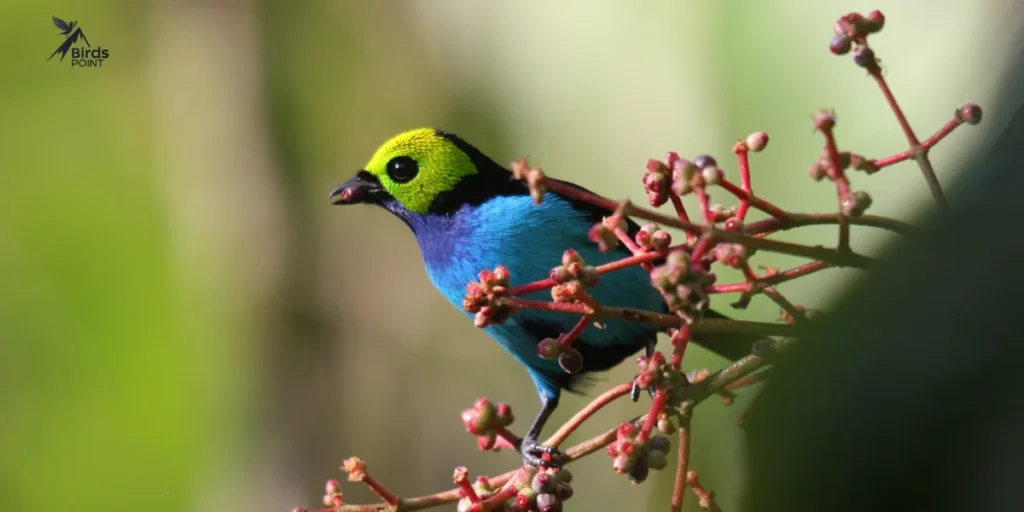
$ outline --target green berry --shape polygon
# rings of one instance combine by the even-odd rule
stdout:
[[[665,452],[652,450],[647,453],[646,464],[648,468],[655,470],[660,470],[665,468],[667,464],[667,458]]]
[[[553,360],[558,358],[560,350],[559,344],[557,340],[550,338],[545,338],[538,343],[537,348],[538,357],[548,360]]]

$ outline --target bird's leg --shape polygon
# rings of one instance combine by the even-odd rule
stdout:
[[[650,340],[645,348],[645,355],[649,360],[654,354],[656,346],[656,339],[654,340]],[[638,401],[640,393],[640,388],[634,379],[631,391],[631,398],[633,402]],[[653,400],[655,393],[655,388],[649,387],[647,391]]]
[[[520,450],[525,465],[544,466],[559,468],[560,464],[555,460],[563,454],[555,448],[540,444],[537,439],[549,417],[557,407],[558,403],[557,399],[548,398],[543,400],[542,407],[535,419],[522,440]],[[543,454],[548,454],[552,460],[548,462],[542,458]]]

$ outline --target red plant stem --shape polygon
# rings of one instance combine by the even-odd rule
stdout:
[[[515,298],[509,301],[515,307],[554,312],[568,313],[572,313],[584,315],[591,315],[595,313],[589,306],[579,303],[564,303]]]
[[[545,178],[543,182],[544,187],[549,190],[554,191],[566,197],[582,200],[613,212],[618,210],[620,206],[620,202],[614,201],[589,192],[587,192],[550,178]],[[629,214],[628,208],[625,214]]]
[[[728,180],[724,178],[720,180],[719,185],[742,201],[748,201],[750,205],[770,215],[783,222],[787,222],[792,214],[769,202],[754,196],[751,192],[745,190]]]
[[[955,117],[949,121],[933,135],[920,144],[920,147],[925,150],[929,149],[935,146],[964,122]],[[880,159],[874,160],[873,164],[879,168],[883,168],[909,159],[914,158],[914,150],[908,150]]]
[[[500,441],[504,441],[510,449],[519,450],[523,439],[509,431],[506,427],[498,426],[494,426],[492,429],[495,433]],[[496,447],[505,447],[500,445],[496,443]]]
[[[513,485],[505,484],[496,494],[484,501],[481,508],[484,512],[488,512],[494,510],[502,504],[511,499],[519,492]]]
[[[912,128],[895,98],[881,72],[881,68],[877,64],[869,69],[869,72],[876,81],[884,96],[895,116],[905,136],[912,146],[918,146],[919,142]]]
[[[691,324],[685,324],[680,327],[678,331],[672,339],[674,347],[671,361],[670,363],[672,368],[676,370],[680,370],[682,365],[682,360],[690,338],[691,328]]]
[[[707,291],[707,293],[712,294],[735,293],[740,292],[745,292],[751,290],[751,283],[747,282],[741,282],[737,283],[733,283],[711,286]]]
[[[677,214],[679,219],[683,221],[689,222],[690,220],[689,216],[681,199],[678,195],[674,194],[670,194],[670,200]]]
[[[635,242],[623,229],[619,228],[615,228],[614,232],[619,239],[626,247],[632,253],[635,255],[644,252]]]
[[[630,382],[615,387],[599,396],[588,404],[574,415],[553,434],[544,444],[547,446],[558,447],[570,435],[599,410],[617,399],[630,393],[632,389],[632,383]]]
[[[749,160],[749,152],[745,150],[736,151],[736,152],[741,181],[741,189],[748,194],[748,197],[739,197],[740,200],[737,212],[737,216],[741,221],[745,219],[747,213],[750,205],[749,195],[752,195],[752,190]]]
[[[849,218],[843,211],[842,205],[844,198],[850,194],[850,187],[849,182],[846,178],[841,163],[832,125],[827,124],[821,128],[826,140],[826,148],[829,160],[829,174],[835,184],[836,184],[839,210],[839,241],[837,247],[839,251],[849,251],[849,235],[850,231]]]
[[[665,256],[668,252],[674,248],[667,249],[669,250],[652,252],[647,252],[597,266],[596,269],[601,275],[639,264],[643,265]]]
[[[907,119],[882,74],[881,69],[877,63],[869,68],[869,72],[878,85],[895,116],[910,146],[910,151],[917,162],[933,197],[940,206],[945,206],[946,199],[930,161],[927,156],[927,149],[922,147]]]
[[[707,252],[711,248],[713,241],[712,237],[707,234],[701,236],[691,253],[691,262],[695,263],[701,260]]]
[[[701,509],[708,510],[712,512],[721,512],[721,509],[718,505],[715,500],[714,494],[707,490],[697,479],[696,472],[690,471],[686,479],[690,480],[689,484],[698,497],[700,506]]]
[[[569,333],[562,337],[559,342],[559,346],[562,351],[567,350],[592,321],[592,318],[588,315],[582,316]]]
[[[812,262],[767,276],[758,278],[757,282],[764,285],[773,285],[778,284],[809,275],[815,272],[832,267],[828,262],[818,261]],[[707,289],[708,294],[715,293],[726,293],[745,292],[750,290],[751,286],[751,282],[743,282],[739,283],[734,283],[718,285],[713,285]]]
[[[776,218],[771,218],[745,224],[743,231],[752,235],[769,234],[779,231],[808,226],[817,225],[837,224],[839,214],[834,212],[826,213],[791,213],[788,221],[782,221]],[[872,215],[863,215],[851,220],[851,224],[884,229],[898,233],[905,234],[915,230],[912,225],[896,219]]]
[[[507,299],[506,304],[513,307],[572,314],[589,315],[596,317],[616,319],[671,328],[678,328],[685,324],[684,320],[677,316],[632,308],[605,306],[601,305],[596,309],[581,303],[563,303],[515,298]],[[712,319],[705,318],[691,325],[691,335],[723,333],[758,334],[769,336],[792,336],[797,332],[792,326],[778,323]]]
[[[471,484],[468,477],[468,471],[463,465],[456,468],[453,480],[460,488],[464,496],[470,499],[473,504],[478,505],[481,503],[480,498],[476,491]]]
[[[756,281],[760,278],[754,272],[752,268],[750,267],[749,263],[744,263],[741,268],[742,273],[743,273],[745,278],[749,281]]]
[[[781,294],[778,290],[773,287],[767,287],[763,289],[763,293],[772,300],[795,320],[806,320],[806,315],[790,301]]]
[[[647,265],[655,260],[665,256],[670,251],[678,248],[682,246],[675,246],[662,251],[645,252],[629,257],[624,258],[595,267],[599,274],[604,274],[616,271],[636,265]],[[509,294],[517,297],[549,289],[558,284],[553,279],[544,279],[509,288]]]
[[[659,386],[659,389],[656,391],[654,399],[646,418],[636,438],[637,443],[645,443],[649,438],[650,434],[656,423],[659,415],[664,410],[668,396],[666,392]]]
[[[643,265],[665,256],[669,252],[682,246],[673,246],[663,251],[651,252],[646,252],[611,262],[595,267],[599,274],[606,274],[639,264]],[[771,276],[760,278],[764,284],[776,284],[791,280],[833,266],[830,262],[823,261],[815,261]],[[510,288],[510,294],[519,297],[551,288],[557,284],[552,279],[544,279]],[[749,283],[734,283],[730,284],[714,285],[707,289],[708,293],[729,293],[746,291],[749,287]],[[700,243],[694,251],[695,256],[700,247]]]
[[[543,279],[537,281],[510,288],[509,293],[514,296],[522,296],[552,288],[558,283],[551,279]]]
[[[875,165],[880,169],[899,163],[912,158],[913,156],[910,150],[906,150],[888,157],[877,159],[872,162]]]
[[[615,233],[619,239],[630,251],[635,257],[647,253],[644,249],[638,246],[635,242],[625,231],[620,228],[616,228]],[[653,270],[653,265],[649,262],[642,262],[640,264],[643,269],[649,273]]]
[[[593,310],[597,310],[602,307],[599,302],[589,294],[586,291],[580,290],[575,297],[577,301],[581,302],[583,304]]]
[[[758,292],[763,293],[795,319],[804,319],[805,315],[775,288],[771,286],[767,286],[761,283],[761,278],[755,274],[748,262],[742,266],[742,271],[747,281],[748,287],[745,293],[751,294]]]
[[[677,466],[670,510],[673,512],[681,512],[684,500],[688,469],[690,446],[690,433],[691,427],[690,414],[683,414],[681,420],[679,431]]]
[[[577,460],[588,455],[604,448],[616,440],[618,427],[615,427],[586,441],[580,443],[564,451],[564,453],[569,457],[570,461]],[[632,419],[628,422],[638,427],[645,419],[646,414]]]
[[[368,473],[362,476],[362,482],[377,494],[380,498],[393,507],[397,507],[399,503],[399,498],[385,488],[382,484],[369,474]]]
[[[705,189],[703,187],[695,189],[695,193],[698,199],[702,222],[705,224],[709,224],[712,218],[710,210],[709,197]]]
[[[858,268],[870,268],[876,261],[872,258],[847,251],[843,252],[818,246],[812,246],[754,237],[746,233],[720,231],[710,226],[704,226],[681,220],[637,207],[628,202],[620,203],[569,186],[549,178],[545,178],[544,185],[566,197],[580,200],[615,212],[621,205],[625,215],[644,219],[686,231],[698,235],[713,232],[718,241],[742,244],[750,248],[828,261],[840,266],[848,266]],[[757,207],[757,201],[752,202]]]

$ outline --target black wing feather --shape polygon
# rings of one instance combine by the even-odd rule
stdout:
[[[54,16],[52,16],[52,20],[54,25],[63,32],[65,33],[70,30],[70,26],[65,22],[61,19]]]

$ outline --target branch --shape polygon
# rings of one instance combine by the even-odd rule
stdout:
[[[588,304],[543,301],[513,298],[504,303],[512,307],[590,316],[598,318],[607,318],[660,326],[667,328],[678,328],[688,323],[679,316],[632,308],[605,306],[599,305],[595,308]],[[795,334],[794,327],[789,325],[765,322],[705,318],[691,325],[694,335],[718,333],[755,334],[767,336],[786,336]]]
[[[542,202],[548,190],[611,212],[590,228],[587,237],[602,253],[623,245],[631,255],[596,266],[590,266],[570,247],[547,276],[513,287],[508,267],[480,271],[478,281],[468,283],[462,306],[481,328],[510,321],[522,308],[579,315],[569,332],[537,342],[537,355],[554,360],[569,374],[583,370],[582,355],[574,345],[601,318],[658,326],[671,337],[671,357],[657,351],[637,359],[639,373],[629,382],[615,386],[592,400],[557,429],[544,445],[556,448],[607,405],[629,394],[636,401],[640,390],[647,390],[653,399],[646,413],[556,454],[556,463],[569,464],[604,448],[613,459],[612,468],[637,483],[644,481],[650,471],[666,468],[671,436],[678,431],[678,458],[671,501],[672,511],[681,511],[687,486],[693,489],[703,510],[719,510],[713,491],[704,487],[690,465],[692,410],[712,396],[721,396],[726,406],[734,400],[736,390],[761,382],[774,370],[771,363],[786,354],[814,310],[792,303],[775,286],[833,267],[874,268],[880,261],[851,249],[851,226],[867,226],[906,235],[914,227],[896,219],[864,214],[872,202],[867,192],[852,190],[850,169],[870,174],[908,159],[915,159],[936,202],[942,207],[945,197],[927,152],[961,125],[979,124],[983,113],[978,105],[966,104],[932,136],[920,143],[887,83],[867,38],[883,28],[884,16],[877,10],[865,16],[851,12],[836,23],[829,49],[838,56],[853,51],[853,60],[874,79],[907,139],[910,148],[891,156],[874,160],[840,149],[835,132],[836,114],[821,109],[814,117],[814,126],[824,137],[823,149],[809,170],[812,179],[832,181],[838,203],[836,212],[793,213],[754,193],[751,154],[765,150],[769,139],[765,132],[754,132],[733,146],[740,183],[730,181],[713,157],[704,153],[691,161],[669,151],[661,161],[649,159],[642,183],[652,209],[671,203],[675,215],[665,215],[626,201],[614,201],[547,176],[521,159],[511,165],[514,178],[525,180],[535,204]],[[457,487],[426,496],[402,499],[369,474],[365,463],[353,456],[344,462],[350,480],[362,482],[382,498],[382,504],[345,505],[337,480],[327,481],[322,512],[414,511],[457,502],[459,512],[489,512],[501,509],[547,512],[562,511],[562,503],[572,496],[571,474],[565,469],[524,466],[491,478],[479,477],[471,483],[466,467],[456,468],[453,479]],[[691,336],[726,334],[787,337],[757,342],[750,354],[715,372],[684,373],[683,364]],[[602,275],[637,266],[643,268],[668,308],[655,311],[599,304],[588,290],[600,284]],[[522,440],[507,428],[514,420],[510,406],[480,398],[461,417],[468,432],[476,436],[481,450],[521,449]],[[714,294],[741,293],[734,307],[745,307],[754,295],[764,294],[781,308],[783,323],[704,318],[703,314]],[[782,241],[771,237],[779,232],[811,225],[837,226],[836,248]],[[811,261],[787,270],[768,268],[759,276],[748,259],[759,250],[804,257]],[[716,284],[716,265],[740,269],[745,279],[741,283]],[[736,208],[710,204],[709,188],[718,187],[737,199]],[[700,223],[692,220],[681,199],[688,194],[696,195]],[[625,221],[630,218],[650,221],[631,238]],[[686,232],[686,240],[673,246],[668,226]],[[552,301],[523,298],[550,289]],[[748,223],[747,216],[755,208],[769,217]]]

